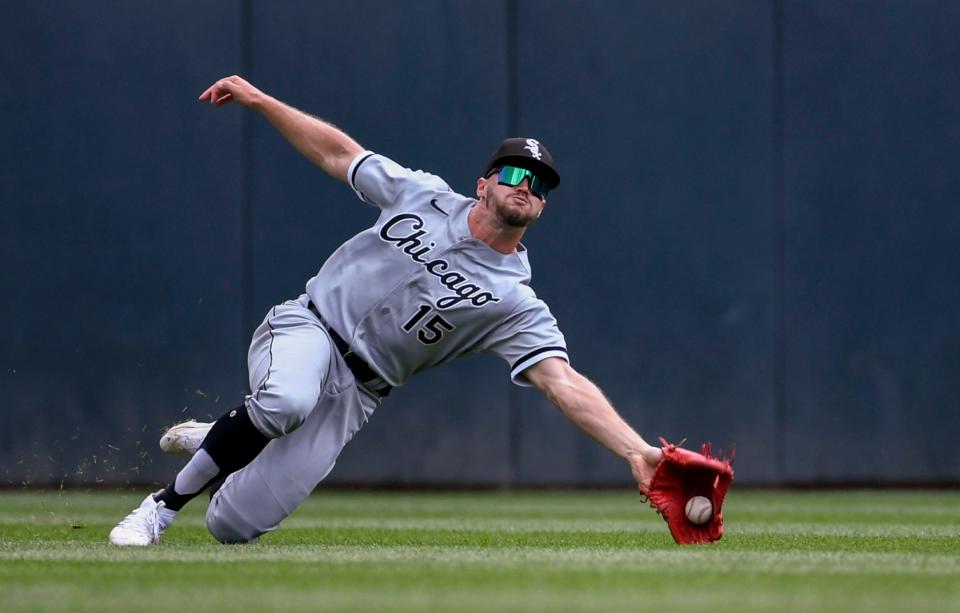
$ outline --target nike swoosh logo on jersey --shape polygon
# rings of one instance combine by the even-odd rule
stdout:
[[[430,205],[437,210],[446,216],[449,216],[449,214],[438,206],[437,203],[437,198],[436,200],[435,198],[430,201]]]

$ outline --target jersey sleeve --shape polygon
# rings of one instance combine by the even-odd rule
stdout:
[[[484,349],[497,354],[507,362],[510,367],[510,377],[515,384],[525,387],[531,387],[523,373],[526,369],[549,357],[559,357],[569,362],[564,336],[560,330],[555,319],[545,303],[538,299],[534,298],[528,300],[488,337]]]
[[[361,200],[385,210],[396,207],[425,195],[452,191],[443,179],[424,171],[407,169],[386,157],[370,151],[364,151],[353,160],[348,168],[347,177],[350,186]]]

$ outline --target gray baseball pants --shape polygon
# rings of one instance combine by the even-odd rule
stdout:
[[[377,397],[360,387],[321,323],[307,307],[307,296],[273,307],[255,333],[248,354],[248,363],[251,393],[245,400],[249,417],[256,427],[272,440],[250,464],[229,476],[211,500],[206,517],[207,527],[213,536],[224,543],[256,542],[261,534],[275,529],[312,491],[331,471],[341,451],[368,419],[379,403]]]

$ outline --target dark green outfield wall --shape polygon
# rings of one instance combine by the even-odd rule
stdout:
[[[296,295],[336,245],[375,220],[374,212],[299,156],[260,118],[231,107],[216,112],[195,99],[216,77],[239,72],[275,96],[334,122],[371,149],[442,176],[468,194],[493,146],[508,134],[536,135],[556,156],[564,181],[528,238],[536,291],[549,302],[567,336],[575,366],[600,384],[624,415],[648,436],[737,444],[739,481],[750,483],[960,481],[960,460],[952,448],[960,427],[960,101],[960,4],[946,1],[903,2],[576,2],[505,0],[498,2],[247,2],[48,2],[0,4],[0,225],[5,299],[0,301],[4,427],[0,428],[0,484],[164,480],[178,464],[155,448],[162,427],[185,416],[214,417],[239,402],[246,387],[245,352],[251,332],[270,305]],[[331,479],[341,482],[595,484],[626,483],[630,471],[568,423],[539,394],[511,387],[504,363],[486,356],[424,374],[391,396],[343,455]]]

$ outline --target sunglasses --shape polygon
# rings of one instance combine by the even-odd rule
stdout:
[[[547,196],[550,188],[544,180],[538,177],[531,171],[527,169],[511,166],[502,166],[498,173],[498,184],[510,186],[518,186],[526,177],[528,180],[529,188],[532,194],[542,200]]]

